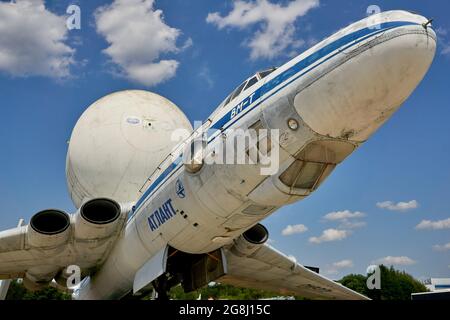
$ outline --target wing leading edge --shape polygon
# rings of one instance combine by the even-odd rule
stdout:
[[[291,294],[313,299],[356,300],[369,300],[366,296],[360,294],[338,283],[316,273],[293,261],[288,257],[274,248],[266,244],[262,246],[250,256],[241,256],[232,250],[227,250],[226,256],[227,260],[228,270],[227,274],[216,280],[223,283],[241,287],[246,287],[271,291],[286,295]]]

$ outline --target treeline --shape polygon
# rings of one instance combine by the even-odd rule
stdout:
[[[380,269],[381,289],[369,290],[366,284],[367,276],[359,274],[351,274],[344,277],[338,281],[345,286],[362,294],[374,300],[411,300],[411,293],[416,293],[429,291],[424,285],[410,275],[403,271],[395,270],[392,266],[389,268],[381,264]]]
[[[20,280],[12,281],[7,295],[6,300],[70,300],[72,299],[71,295],[61,292],[54,288],[50,286],[40,291],[32,292],[26,289]]]
[[[177,300],[194,300],[198,299],[203,300],[213,299],[216,300],[220,299],[231,300],[254,300],[272,298],[281,296],[280,294],[272,292],[248,288],[240,288],[229,285],[216,283],[217,284],[209,285],[196,291],[188,293],[185,293],[180,284],[172,288],[169,294],[169,298]],[[293,297],[296,299],[303,299],[300,297]]]

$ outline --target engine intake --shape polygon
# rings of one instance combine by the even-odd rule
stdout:
[[[28,242],[31,246],[40,247],[57,247],[67,242],[69,237],[69,233],[70,219],[69,215],[64,212],[59,210],[49,209],[37,213],[31,218],[29,227],[27,232]]]
[[[37,232],[42,234],[51,235],[57,234],[65,231],[70,225],[70,221],[69,217],[65,212],[57,210],[44,210],[34,215],[31,219],[30,224],[33,229]]]
[[[106,238],[112,235],[117,229],[121,220],[119,218],[123,211],[120,205],[113,200],[105,198],[100,198],[96,199],[90,200],[83,204],[75,216],[75,239],[92,240],[97,240]]]
[[[87,221],[91,223],[100,225],[105,224],[111,223],[118,219],[120,215],[121,211],[120,205],[114,201],[109,199],[103,198],[105,199],[95,199],[87,202],[81,207],[80,212],[81,216]]]
[[[268,231],[262,224],[258,224],[253,227],[245,232],[243,234],[244,239],[251,243],[251,244],[260,245],[265,243],[268,239]]]
[[[257,224],[245,232],[234,241],[234,244],[230,250],[239,256],[249,256],[255,252],[268,240],[269,236],[268,230],[261,224]]]

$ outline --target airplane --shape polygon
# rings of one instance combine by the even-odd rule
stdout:
[[[66,171],[68,188],[77,211],[71,215],[56,209],[45,210],[33,215],[28,225],[0,232],[0,280],[22,278],[26,288],[37,290],[53,283],[66,290],[79,267],[80,277],[74,299],[128,299],[153,291],[158,299],[167,299],[171,287],[181,284],[187,293],[213,282],[273,291],[283,295],[297,295],[312,299],[363,300],[368,298],[321,275],[316,268],[304,266],[268,244],[268,230],[260,222],[283,206],[302,200],[318,189],[335,168],[372,136],[409,97],[425,76],[433,61],[437,42],[430,20],[413,12],[397,10],[379,13],[351,24],[279,67],[258,72],[241,83],[195,131],[185,115],[167,99],[146,91],[131,90],[114,93],[97,101],[86,110],[76,124],[69,142]],[[251,129],[257,142],[244,150],[244,159],[253,160],[247,164],[213,162],[224,145],[247,131]],[[8,283],[3,283],[3,294],[7,291]],[[174,135],[184,136],[181,141],[174,139]]]

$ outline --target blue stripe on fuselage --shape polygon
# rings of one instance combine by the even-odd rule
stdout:
[[[309,70],[299,74],[302,71],[338,49],[344,50],[372,36],[400,26],[417,25],[417,23],[400,21],[398,22],[389,22],[381,24],[379,29],[365,28],[354,32],[336,40],[313,53],[293,66],[272,79],[244,99],[220,119],[212,124],[209,130],[218,132],[231,126],[249,111],[253,109],[291,83],[341,52],[340,51],[329,57]],[[179,166],[181,155],[177,160],[168,167],[150,186],[136,204],[134,211],[135,213],[143,203],[159,185],[162,185],[163,180],[171,175],[172,171]],[[284,85],[258,103],[254,103],[259,99],[281,84]],[[232,116],[234,108],[239,108],[239,113]],[[210,138],[209,143],[214,139],[214,133]],[[245,102],[251,98],[251,104]],[[293,78],[296,74],[298,77]],[[135,215],[133,214],[130,219]]]
[[[338,39],[315,52],[274,78],[259,88],[254,92],[239,103],[220,119],[211,125],[211,129],[221,130],[233,123],[228,124],[228,122],[237,117],[233,117],[233,109],[239,108],[239,105],[243,105],[242,110],[238,113],[241,114],[245,109],[250,108],[251,104],[244,103],[253,96],[252,101],[254,102],[276,87],[300,72],[331,53],[354,41],[358,40],[363,41],[367,35],[372,36],[396,27],[408,25],[414,25],[417,23],[407,22],[390,22],[379,25],[381,26],[377,29],[369,28],[362,29]],[[252,106],[254,107],[260,104],[259,103]],[[359,43],[357,42],[351,45]]]
[[[138,211],[137,210],[154,189],[161,183],[162,183],[165,178],[177,167],[180,162],[181,164],[181,155],[180,155],[175,162],[174,162],[166,168],[163,172],[150,186],[145,192],[141,198],[138,201],[135,206],[135,207],[134,211]]]

